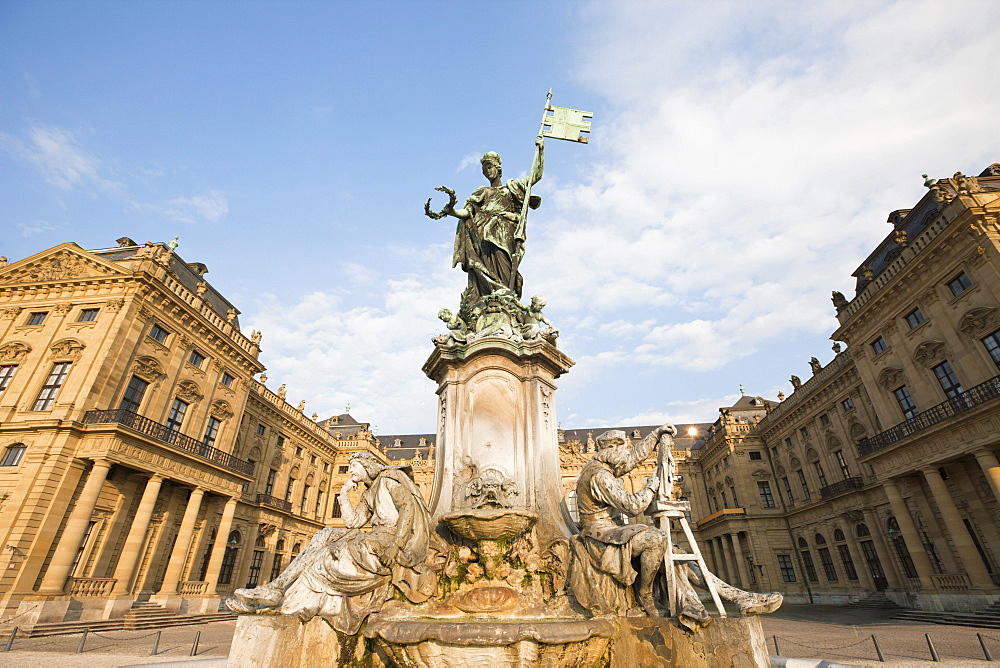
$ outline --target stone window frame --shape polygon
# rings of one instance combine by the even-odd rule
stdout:
[[[52,367],[43,384],[36,399],[32,405],[32,411],[39,412],[49,411],[57,398],[72,368],[73,361],[62,360],[53,362]]]
[[[928,320],[926,318],[922,313],[918,305],[902,317],[911,330],[915,329]]]
[[[950,280],[946,284],[953,297],[956,298],[965,293],[975,284],[964,269],[962,270]]]
[[[43,326],[50,311],[34,311],[30,312],[25,322],[25,326],[29,326],[33,327],[38,326]]]
[[[96,321],[101,309],[92,307],[90,308],[82,308],[80,311],[76,322],[94,322]]]
[[[17,467],[23,460],[24,455],[27,449],[27,445],[19,442],[7,446],[4,450],[3,456],[0,459],[0,467]]]
[[[147,333],[147,337],[160,344],[165,346],[172,335],[171,331],[163,327],[157,322],[153,322]]]

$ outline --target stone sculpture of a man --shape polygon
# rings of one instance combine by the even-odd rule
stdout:
[[[370,452],[357,452],[350,459],[350,478],[340,491],[339,499],[347,531],[329,526],[315,534],[306,547],[273,582],[253,589],[237,589],[226,605],[235,612],[296,615],[306,621],[317,615],[323,617],[338,631],[354,635],[368,615],[378,610],[397,590],[413,603],[423,602],[433,593],[436,583],[435,575],[425,564],[431,532],[431,517],[417,486],[402,468],[383,466]],[[347,493],[356,487],[364,488],[357,506],[353,506]],[[360,528],[370,522],[371,530],[363,533]]]
[[[524,179],[512,179],[503,184],[500,156],[492,151],[484,154],[481,160],[483,175],[489,180],[489,185],[476,189],[466,201],[464,208],[456,209],[448,204],[441,213],[459,218],[454,247],[453,266],[460,265],[469,277],[468,286],[462,297],[462,306],[472,306],[482,297],[506,287],[520,299],[522,292],[522,277],[518,270],[523,255],[526,234],[521,212],[529,181],[532,185],[541,179],[544,165],[544,140],[539,136],[536,140],[538,158],[529,177]],[[529,207],[534,209],[540,205],[540,196],[530,195]]]
[[[572,541],[573,559],[570,578],[572,590],[581,604],[597,613],[634,614],[632,587],[638,577],[637,603],[648,616],[660,616],[653,594],[654,582],[661,570],[668,549],[680,550],[669,544],[666,533],[648,524],[622,522],[621,513],[634,517],[646,511],[656,496],[660,481],[656,476],[650,477],[644,487],[633,495],[624,488],[621,478],[640,464],[651,454],[662,437],[676,434],[676,429],[668,424],[655,429],[634,447],[629,446],[625,432],[617,430],[607,431],[596,439],[597,453],[582,469],[576,488],[578,508],[582,530]],[[711,621],[691,584],[705,587],[710,578],[721,596],[738,604],[743,614],[758,614],[772,611],[781,605],[782,594],[755,594],[732,587],[708,572],[703,574],[694,562],[679,562],[674,577],[677,596],[680,622],[693,631]],[[631,563],[633,558],[639,558],[640,568],[638,574]],[[670,447],[669,438],[660,447]]]

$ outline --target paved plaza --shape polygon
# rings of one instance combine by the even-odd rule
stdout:
[[[1000,659],[1000,630],[915,623],[891,619],[884,611],[856,609],[829,606],[787,605],[775,613],[761,617],[770,655],[775,653],[773,638],[777,635],[782,657],[819,659],[847,664],[876,666],[881,665],[1000,666],[1000,661],[986,662],[976,636],[977,632],[983,635],[993,656]],[[47,666],[100,668],[139,664],[197,660],[196,666],[207,666],[227,657],[235,626],[234,621],[162,629],[157,656],[151,656],[155,632],[141,631],[120,631],[89,634],[82,654],[76,654],[82,634],[30,639],[16,640],[12,652],[0,654],[0,666],[12,668],[37,668]],[[932,662],[924,634],[929,633],[941,660],[937,665]],[[878,663],[871,637],[874,633],[887,661]],[[190,656],[193,642],[197,631],[201,632],[197,656]]]

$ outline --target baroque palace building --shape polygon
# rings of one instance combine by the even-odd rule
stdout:
[[[205,265],[184,263],[169,246],[121,239],[118,248],[87,251],[66,243],[0,269],[0,617],[17,624],[124,616],[137,601],[152,601],[179,613],[212,613],[231,589],[270,581],[320,527],[340,524],[336,494],[347,477],[347,458],[357,450],[370,450],[386,463],[406,466],[428,497],[435,467],[435,434],[379,435],[346,413],[324,420],[286,402],[284,386],[268,390],[259,357],[260,334],[240,332],[237,310],[204,280]],[[677,425],[676,458],[681,479],[675,494],[691,502],[690,522],[710,566],[721,578],[749,590],[782,591],[790,602],[843,603],[882,595],[902,606],[930,610],[975,610],[1000,599],[1000,193],[1000,164],[976,176],[927,181],[928,191],[912,208],[890,214],[891,231],[856,271],[855,296],[833,295],[840,327],[833,333],[835,357],[825,365],[813,357],[811,378],[792,377],[792,394],[772,400],[745,395],[710,422]],[[653,424],[558,430],[567,512],[575,514],[575,481],[601,433],[615,427],[637,441]],[[654,458],[629,474],[626,485],[638,490],[657,467]]]
[[[86,251],[69,242],[17,262],[0,261],[0,618],[16,625],[123,617],[138,600],[159,603],[165,610],[192,614],[217,612],[221,598],[236,588],[270,580],[295,556],[319,527],[341,523],[335,494],[347,476],[347,457],[359,448],[373,450],[385,461],[368,427],[345,415],[319,422],[285,401],[284,385],[274,392],[265,387],[259,357],[261,334],[241,332],[237,309],[203,279],[208,269],[201,263],[185,263],[167,244],[137,243],[123,237],[115,248]]]

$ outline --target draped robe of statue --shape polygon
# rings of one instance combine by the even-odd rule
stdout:
[[[285,590],[277,612],[299,616],[304,622],[318,615],[326,619],[338,631],[354,635],[368,615],[378,610],[393,594],[394,587],[413,603],[425,602],[434,589],[434,575],[425,564],[431,530],[430,515],[418,488],[408,475],[398,468],[389,467],[382,470],[364,492],[352,516],[345,512],[345,524],[351,529],[345,533],[329,527],[317,533],[299,558],[311,560]],[[357,531],[370,520],[372,527],[370,532]]]
[[[511,290],[519,299],[522,294],[522,276],[517,269],[524,254],[525,228],[519,221],[528,184],[528,179],[513,179],[500,186],[486,186],[476,189],[464,204],[470,214],[468,218],[459,220],[456,234],[452,266],[460,266],[469,276],[468,288],[463,296],[463,304],[474,304],[479,298],[505,288]],[[537,209],[542,199],[538,195],[530,195],[529,208]]]

